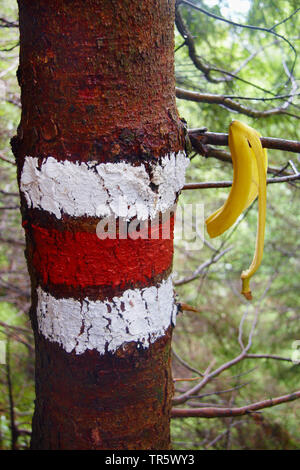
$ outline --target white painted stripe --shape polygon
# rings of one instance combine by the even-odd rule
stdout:
[[[26,156],[21,177],[21,190],[24,194],[29,208],[40,208],[54,214],[60,220],[62,212],[72,216],[89,216],[102,217],[113,215],[117,217],[124,217],[127,221],[136,216],[139,220],[153,219],[160,212],[164,212],[173,206],[178,192],[185,184],[185,171],[190,161],[182,151],[176,154],[173,153],[162,158],[160,163],[151,163],[151,173],[150,177],[144,164],[137,166],[126,162],[97,164],[97,162],[75,163],[68,161],[60,162],[50,156],[39,165],[38,158]],[[149,184],[153,183],[158,188],[154,191]]]
[[[81,354],[85,351],[95,349],[102,355],[106,351],[113,352],[127,343],[133,341],[138,342],[138,346],[146,348],[164,334],[171,323],[175,326],[177,309],[175,304],[171,277],[157,286],[153,286],[142,289],[127,290],[119,297],[115,297],[110,301],[91,301],[87,298],[81,302],[70,298],[58,300],[38,287],[38,303],[37,314],[39,330],[49,341],[58,343],[69,353],[74,350],[77,354]]]

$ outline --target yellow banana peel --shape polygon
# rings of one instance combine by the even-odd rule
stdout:
[[[228,197],[223,206],[209,216],[206,220],[207,231],[211,238],[217,237],[223,233],[234,224],[242,212],[258,197],[258,223],[255,252],[250,267],[241,273],[242,285],[242,293],[248,300],[252,299],[250,287],[250,279],[260,266],[263,254],[266,211],[266,185],[267,163],[267,151],[261,146],[260,135],[256,130],[241,122],[235,120],[230,124],[229,131],[229,146],[231,153],[233,168],[233,183]]]

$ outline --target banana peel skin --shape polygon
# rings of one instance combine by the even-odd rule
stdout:
[[[242,283],[242,289],[241,293],[245,296],[247,300],[252,300],[252,296],[250,288],[250,279],[260,266],[263,255],[266,212],[266,195],[267,151],[261,146],[260,135],[255,129],[239,121],[235,120],[230,123],[228,141],[232,159],[233,167],[233,183],[227,199],[223,205],[206,219],[206,223],[207,231],[211,238],[217,237],[222,234],[234,224],[242,212],[249,207],[258,195],[258,221],[255,251],[252,261],[248,269],[243,271],[241,275]]]

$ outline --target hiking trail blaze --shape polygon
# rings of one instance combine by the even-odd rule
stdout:
[[[19,0],[20,24],[20,64],[17,75],[21,89],[22,114],[17,136],[11,140],[17,163],[23,225],[26,235],[26,255],[32,286],[31,318],[36,341],[36,402],[33,422],[32,449],[168,449],[170,445],[170,412],[173,389],[170,365],[170,343],[177,312],[171,278],[173,250],[173,214],[169,215],[170,237],[163,236],[167,219],[163,217],[176,203],[188,162],[184,149],[184,131],[175,106],[173,58],[174,40],[174,0],[35,0]],[[151,222],[155,237],[122,238],[118,229],[116,239],[99,239],[96,228],[106,217],[113,217],[130,226],[135,220]]]

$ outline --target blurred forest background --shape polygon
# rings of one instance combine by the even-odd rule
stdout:
[[[235,226],[218,239],[210,240],[206,233],[204,246],[191,252],[183,241],[176,241],[174,268],[174,282],[179,301],[184,305],[174,333],[173,369],[177,396],[189,390],[204,373],[208,381],[186,402],[191,407],[239,407],[299,390],[300,355],[297,350],[300,343],[300,301],[298,293],[300,280],[299,235],[299,180],[268,185],[267,227],[263,263],[252,281],[254,300],[249,304],[240,295],[240,273],[251,261],[255,243],[257,216],[257,203],[253,204]],[[206,127],[208,131],[226,133],[232,119],[239,119],[254,127],[264,136],[299,141],[300,99],[300,62],[297,51],[300,40],[300,13],[298,0],[202,0],[178,1],[175,40],[175,67],[179,113],[186,121],[189,129]],[[20,116],[20,98],[16,75],[18,52],[17,2],[13,0],[0,0],[0,268],[0,360],[6,344],[6,364],[0,365],[0,449],[27,449],[29,445],[31,421],[34,403],[34,347],[28,315],[30,300],[30,286],[24,258],[24,235],[20,224],[19,201],[14,159],[10,147],[10,139],[16,132]],[[190,418],[172,420],[173,449],[295,449],[300,447],[300,399],[239,417],[206,419]],[[187,173],[187,183],[232,180],[232,166],[226,159],[227,147],[210,148],[206,158],[191,151],[192,161]],[[179,204],[204,203],[205,217],[222,205],[230,188],[213,188],[182,191]],[[269,177],[295,174],[300,168],[300,154],[269,149]],[[249,342],[250,347],[244,359],[233,361]],[[195,92],[188,101],[181,98],[189,91]],[[246,28],[241,25],[252,25],[256,28]],[[223,363],[228,365],[218,372]]]

